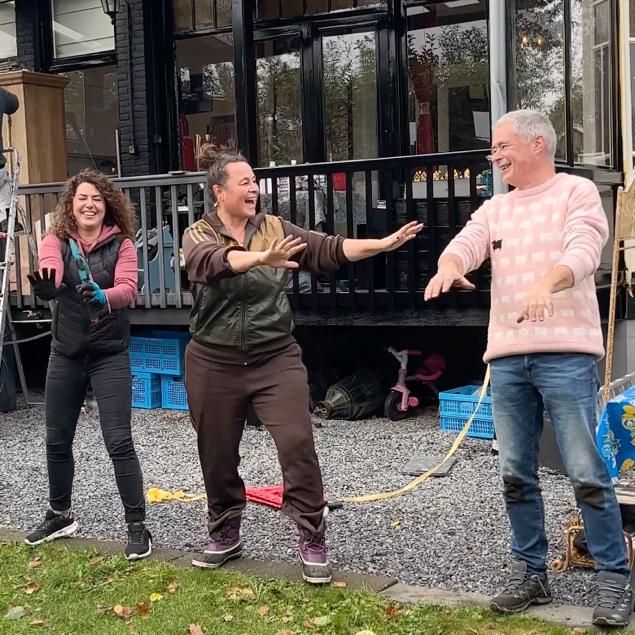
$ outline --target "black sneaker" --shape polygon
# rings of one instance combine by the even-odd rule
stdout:
[[[513,560],[511,576],[507,584],[501,593],[490,600],[490,610],[505,613],[515,613],[525,611],[531,604],[546,604],[552,601],[546,573],[540,574],[527,574],[527,563],[523,561]]]
[[[152,536],[145,526],[143,522],[132,522],[128,524],[128,541],[125,550],[125,558],[128,560],[136,560],[144,558],[150,555],[152,550]]]
[[[69,536],[77,531],[78,525],[72,514],[68,517],[57,514],[49,508],[46,513],[44,521],[32,532],[26,536],[25,543],[31,546],[34,546],[63,537]]]
[[[598,573],[597,603],[593,613],[592,624],[599,626],[625,627],[629,624],[630,616],[633,611],[633,593],[628,578],[618,573],[602,571]]]

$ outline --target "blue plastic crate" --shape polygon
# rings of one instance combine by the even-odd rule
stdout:
[[[161,404],[164,409],[187,410],[188,406],[187,395],[183,376],[173,376],[163,375],[161,378]]]
[[[478,403],[481,386],[477,385],[469,385],[439,393],[439,410],[441,418],[441,429],[445,431],[458,432],[462,429],[469,418],[474,412]],[[490,439],[494,438],[494,427],[491,396],[488,390],[479,407],[475,418],[466,436]]]
[[[184,357],[185,349],[190,338],[190,334],[175,332],[165,332],[155,331],[141,337],[131,337],[129,350],[131,369],[135,371],[171,375],[182,375],[184,371]]]
[[[161,407],[162,399],[161,379],[160,375],[142,372],[132,372],[132,406],[138,408],[152,409]]]

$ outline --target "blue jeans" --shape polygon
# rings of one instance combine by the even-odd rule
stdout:
[[[596,562],[596,569],[629,575],[620,511],[606,466],[596,446],[594,432],[595,427],[597,379],[594,356],[584,354],[556,354],[508,355],[491,361],[491,384],[495,429],[499,444],[499,461],[504,491],[504,498],[512,531],[511,549],[513,557],[526,562],[530,573],[546,572],[547,540],[544,528],[544,507],[538,480],[538,453],[543,424],[543,407],[547,412],[553,424],[559,448],[582,514],[589,551]]]

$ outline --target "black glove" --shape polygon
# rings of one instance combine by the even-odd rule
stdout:
[[[37,270],[32,274],[27,276],[35,294],[41,299],[45,301],[51,301],[62,293],[66,288],[65,284],[61,283],[59,287],[55,287],[55,276],[56,270],[54,269],[43,268],[41,275]]]

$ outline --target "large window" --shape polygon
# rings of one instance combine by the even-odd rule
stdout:
[[[62,58],[99,53],[114,50],[114,30],[110,19],[104,12],[100,0],[52,0],[54,50],[56,58]]]
[[[412,6],[407,9],[408,116],[411,154],[422,154],[483,148],[488,147],[490,142],[489,99],[489,74],[486,2],[482,0],[471,2],[448,2]]]
[[[107,174],[115,174],[117,166],[116,149],[116,131],[118,124],[117,72],[115,66],[104,66],[63,73],[69,80],[65,93],[66,126],[69,175],[87,167],[97,169]]]
[[[0,60],[15,57],[17,53],[16,40],[16,31],[15,2],[13,1],[0,3]]]
[[[176,32],[191,32],[225,28],[231,26],[231,0],[173,0],[174,26]]]
[[[234,82],[233,43],[231,32],[177,40],[176,47],[178,75],[182,165],[186,169],[191,170],[195,169],[195,154],[200,143],[211,143],[219,148],[234,148],[236,144],[236,110]]]
[[[258,160],[260,166],[287,164],[294,162],[303,163],[303,138],[301,108],[301,78],[300,41],[299,37],[293,36],[258,42],[256,47],[257,81]]]
[[[312,15],[349,9],[362,8],[377,5],[385,4],[385,0],[257,0],[257,16],[259,20],[273,19],[289,17],[297,17],[305,15]]]

